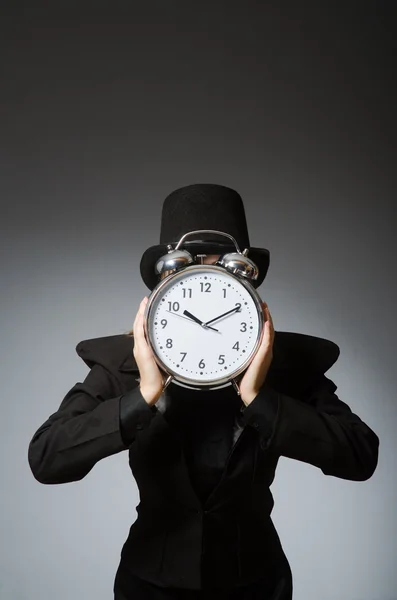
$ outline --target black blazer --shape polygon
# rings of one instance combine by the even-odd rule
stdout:
[[[212,587],[229,588],[250,583],[271,574],[286,558],[270,515],[274,504],[270,486],[273,481],[279,457],[284,456],[311,464],[327,475],[354,481],[364,481],[371,477],[377,467],[379,438],[335,393],[337,386],[324,374],[339,357],[339,347],[332,342],[312,336],[276,331],[273,348],[273,359],[264,385],[249,406],[242,405],[232,424],[230,451],[220,479],[204,500],[200,499],[190,477],[186,457],[179,437],[168,416],[171,383],[155,406],[149,407],[139,391],[139,371],[133,356],[133,337],[122,334],[84,340],[77,344],[76,351],[91,369],[84,381],[76,383],[65,395],[58,409],[35,432],[29,444],[28,461],[34,477],[43,484],[58,484],[81,480],[103,458],[128,449],[130,467],[140,493],[137,515],[121,551],[121,564],[131,572],[157,585],[201,589],[208,581]]]

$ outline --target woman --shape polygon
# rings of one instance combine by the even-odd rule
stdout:
[[[291,582],[288,571],[284,574],[275,572],[273,578],[236,589],[223,592],[219,590],[202,592],[180,588],[162,588],[130,574],[128,576],[127,584],[122,584],[122,572],[120,568],[115,583],[115,600],[127,600],[134,598],[162,599],[171,598],[207,598],[250,599],[259,598],[263,599],[288,598],[292,591]],[[133,329],[129,333],[134,336],[134,348],[133,353],[140,372],[140,392],[149,406],[154,406],[161,396],[165,379],[153,357],[152,351],[145,338],[143,326],[143,315],[148,298],[146,296],[140,304],[134,323]],[[248,404],[248,398],[252,398],[256,395],[254,385],[258,390],[262,384],[272,359],[272,349],[274,334],[269,308],[263,302],[266,321],[263,341],[259,350],[239,385],[242,399]],[[207,264],[214,264],[220,255],[210,255],[203,258],[202,263]]]
[[[86,379],[69,390],[57,411],[36,431],[29,445],[29,463],[36,480],[48,484],[76,481],[85,477],[99,459],[129,449],[129,463],[140,493],[137,519],[132,525],[123,548],[114,584],[114,600],[148,599],[292,600],[292,576],[289,564],[270,516],[274,502],[270,490],[279,457],[285,456],[310,463],[329,475],[352,480],[365,480],[372,476],[377,464],[379,440],[375,433],[335,395],[336,385],[323,374],[339,356],[339,348],[332,342],[311,336],[275,331],[267,304],[263,302],[265,325],[260,348],[239,383],[240,397],[231,386],[211,391],[190,390],[172,383],[163,391],[165,376],[159,369],[144,335],[143,314],[147,300],[146,296],[141,303],[130,333],[81,341],[75,349],[90,368]],[[254,284],[257,288],[265,277],[269,263],[269,250],[250,247],[242,199],[235,190],[214,184],[196,184],[173,191],[163,203],[160,244],[145,251],[140,264],[142,278],[150,290],[157,284],[154,265],[159,256],[166,253],[168,243],[176,243],[184,233],[198,229],[211,229],[230,233],[242,248],[250,248],[250,257],[258,266],[260,275]],[[212,263],[230,247],[214,240],[202,239],[187,245],[194,256],[206,254],[205,263]]]

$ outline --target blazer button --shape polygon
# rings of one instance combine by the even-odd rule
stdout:
[[[265,450],[266,449],[267,449],[269,442],[269,438],[261,438],[260,443],[261,448]]]
[[[256,421],[252,423],[252,426],[256,429],[260,428],[259,427],[258,421],[257,423]]]
[[[136,430],[137,429],[141,430],[143,428],[142,424],[138,423],[136,426]]]

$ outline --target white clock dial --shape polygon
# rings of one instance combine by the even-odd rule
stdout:
[[[247,363],[257,346],[260,333],[260,323],[257,304],[249,290],[236,277],[229,274],[222,267],[201,267],[197,268],[189,267],[169,280],[154,296],[148,315],[147,332],[154,352],[170,373],[187,380],[194,380],[201,383],[224,379]],[[194,317],[207,325],[207,329],[195,321]]]

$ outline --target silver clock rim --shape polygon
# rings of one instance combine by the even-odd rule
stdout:
[[[262,301],[256,289],[251,285],[249,281],[228,271],[223,267],[215,265],[210,265],[194,264],[183,268],[183,270],[174,273],[161,280],[152,291],[147,302],[144,312],[143,326],[146,340],[151,348],[154,358],[159,367],[168,375],[172,376],[176,383],[184,384],[188,387],[195,389],[213,389],[230,384],[232,380],[238,377],[249,366],[258,350],[263,338],[264,330],[264,317]],[[162,288],[171,284],[172,280],[180,277],[190,271],[196,271],[194,270],[206,272],[219,272],[224,275],[226,274],[245,287],[253,299],[258,312],[259,322],[258,333],[253,350],[243,363],[236,369],[225,377],[205,381],[184,377],[174,371],[165,364],[156,353],[147,324],[150,311],[154,301]]]

